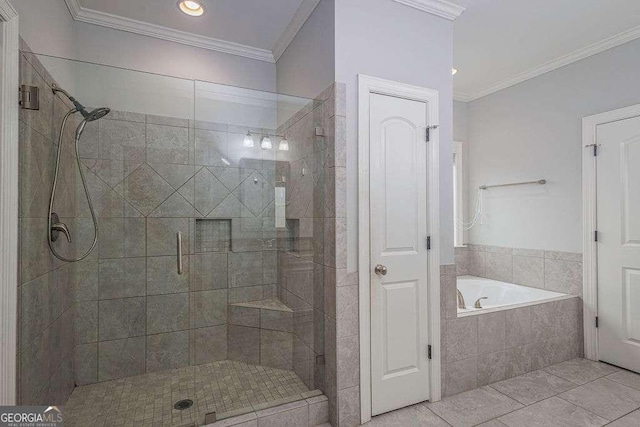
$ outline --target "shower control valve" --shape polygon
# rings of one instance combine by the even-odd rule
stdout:
[[[54,242],[58,239],[59,233],[63,233],[66,237],[69,243],[71,243],[71,239],[70,232],[66,224],[59,222],[59,218],[56,213],[52,213],[51,218],[51,231],[50,229],[51,237],[51,241]]]

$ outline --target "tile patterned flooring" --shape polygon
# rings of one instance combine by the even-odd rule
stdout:
[[[299,396],[310,391],[294,372],[228,360],[132,377],[78,387],[74,390],[65,407],[65,426],[175,426],[202,425],[206,414],[212,412],[222,413],[247,408],[254,410],[262,409],[269,403]],[[190,409],[180,411],[173,408],[175,402],[182,399],[191,399],[194,403]]]
[[[609,365],[578,358],[473,390],[448,397],[439,402],[419,404],[373,418],[366,426],[375,427],[410,427],[414,426],[457,427],[475,426],[490,427],[593,427],[607,425],[613,427],[640,427],[640,375],[625,371]]]

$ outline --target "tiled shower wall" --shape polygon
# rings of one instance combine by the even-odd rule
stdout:
[[[54,81],[32,54],[28,63],[22,55],[23,82],[41,86],[41,111],[23,111],[21,118],[21,242],[20,395],[23,403],[64,403],[75,384],[82,385],[193,364],[244,357],[248,347],[228,339],[227,305],[278,297],[294,310],[293,368],[310,387],[326,390],[336,424],[340,411],[343,426],[358,418],[358,375],[357,286],[355,274],[346,275],[346,143],[344,109],[344,85],[333,85],[280,128],[292,144],[289,154],[241,146],[247,130],[258,136],[267,133],[277,142],[274,131],[116,111],[87,126],[80,145],[80,156],[99,223],[98,247],[83,261],[68,265],[53,258],[46,244],[46,217],[57,130],[64,114],[71,106],[53,95],[46,83]],[[73,245],[59,239],[55,246],[68,257],[86,252],[93,238],[93,226],[71,149],[73,132],[79,121],[75,117],[69,124],[55,210],[71,229]],[[276,232],[274,198],[276,185],[285,185],[287,196],[287,231]],[[176,232],[182,232],[184,274],[177,275]],[[315,136],[316,126],[325,132]]]
[[[81,145],[81,156],[100,223],[100,236],[97,250],[79,266],[81,271],[78,297],[77,346],[78,385],[220,360],[251,358],[246,352],[259,352],[261,348],[243,342],[238,336],[228,341],[227,310],[230,303],[260,300],[277,296],[277,249],[274,217],[275,155],[259,148],[242,147],[243,136],[250,130],[256,135],[274,132],[265,129],[248,129],[229,125],[114,111],[103,119],[88,126]],[[184,273],[177,273],[176,234],[182,233]],[[91,233],[91,222],[85,209],[80,218],[85,242]]]
[[[308,387],[324,389],[324,366],[316,363],[316,357],[324,355],[324,262],[324,224],[326,165],[331,135],[316,135],[315,128],[324,126],[325,104],[322,100],[313,100],[278,129],[278,134],[285,135],[290,142],[290,151],[279,153],[280,162],[276,171],[277,179],[286,189],[286,209],[287,231],[280,234],[282,238],[278,256],[279,286],[278,298],[294,311],[292,354],[293,369]]]
[[[582,254],[552,251],[499,247],[471,244],[466,247],[455,248],[457,275],[470,275],[554,291],[574,295],[582,295]]]
[[[322,389],[329,399],[331,423],[336,426],[359,425],[359,408],[354,418],[348,405],[359,404],[359,399],[346,399],[347,395],[359,395],[358,340],[358,301],[357,274],[346,274],[346,167],[345,84],[335,83],[280,127],[278,133],[298,142],[278,165],[287,165],[286,170],[278,169],[278,177],[284,176],[287,192],[287,218],[298,238],[298,244],[293,247],[282,247],[279,253],[280,299],[294,310],[294,339],[293,352],[294,370],[310,387]],[[316,134],[316,127],[322,128],[323,136]]]
[[[63,405],[74,388],[73,352],[74,348],[74,297],[75,265],[62,262],[52,255],[47,242],[47,223],[49,194],[52,183],[59,127],[62,117],[72,106],[67,101],[52,93],[51,86],[53,80],[21,39],[20,72],[20,83],[39,87],[40,94],[40,110],[20,110],[19,145],[20,158],[19,181],[19,213],[20,219],[19,242],[19,260],[18,367],[18,402],[22,405]],[[72,154],[73,140],[73,130],[80,123],[75,116],[69,122],[69,131],[65,133],[58,191],[54,209],[60,216],[61,221],[74,228],[77,205],[75,189],[76,179]],[[73,247],[62,236],[53,244],[57,250],[67,257],[74,257]]]

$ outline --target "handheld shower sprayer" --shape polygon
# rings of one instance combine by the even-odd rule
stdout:
[[[87,257],[93,250],[97,244],[98,236],[98,223],[86,182],[83,168],[80,161],[79,152],[79,141],[87,123],[98,120],[109,114],[110,109],[105,107],[94,109],[89,113],[84,106],[66,91],[55,84],[52,84],[52,89],[54,94],[61,93],[73,103],[74,107],[66,113],[63,119],[59,134],[56,161],[53,182],[50,199],[48,217],[48,242],[50,249],[54,255],[59,259],[66,262],[77,262]],[[75,156],[85,194],[91,215],[94,227],[94,238],[91,247],[81,256],[77,258],[68,258],[58,253],[53,244],[57,239],[60,232],[64,233],[69,243],[71,242],[71,236],[68,228],[65,224],[60,222],[57,214],[53,211],[59,171],[64,132],[67,121],[69,117],[78,111],[84,118],[77,128],[75,134]]]

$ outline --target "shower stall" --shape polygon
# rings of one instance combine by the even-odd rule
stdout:
[[[201,81],[187,80],[33,54],[23,42],[20,59],[21,84],[39,87],[39,110],[20,110],[20,225],[19,404],[64,405],[67,425],[203,425],[234,415],[321,395],[336,396],[335,316],[336,257],[336,234],[341,241],[344,230],[336,231],[336,193],[335,152],[343,152],[344,141],[335,137],[335,87],[330,87],[313,100]],[[107,107],[84,115],[77,102],[91,109]],[[48,206],[55,175],[55,195]],[[68,114],[73,108],[82,114]]]

